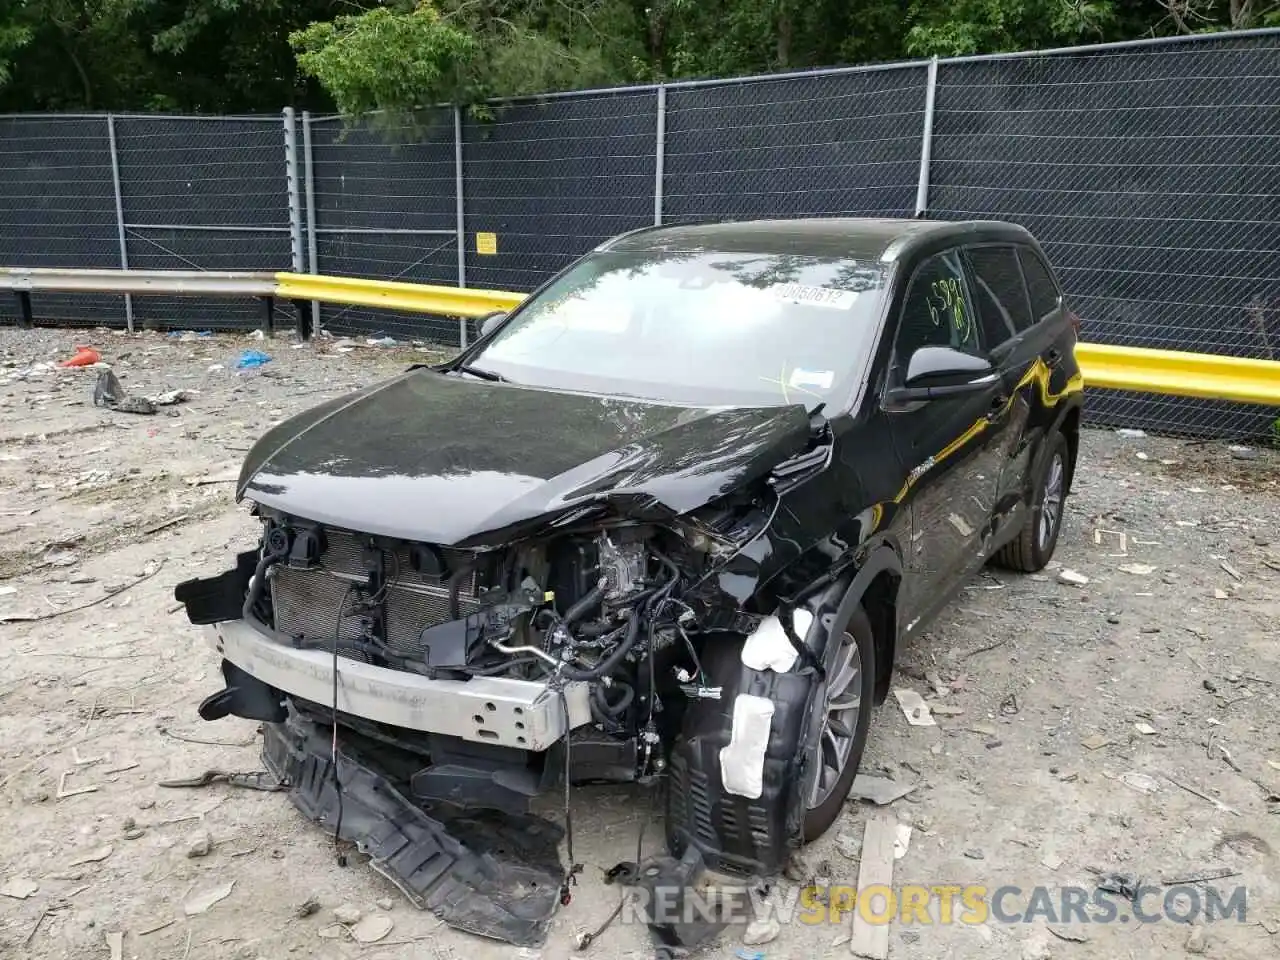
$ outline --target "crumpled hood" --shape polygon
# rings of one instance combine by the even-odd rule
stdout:
[[[675,514],[687,512],[764,475],[778,462],[804,449],[809,419],[803,407],[695,408],[470,380],[420,369],[313,408],[273,428],[249,451],[237,484],[237,496],[292,515],[348,529],[446,545],[483,545],[498,533],[541,516],[604,497],[655,501]]]

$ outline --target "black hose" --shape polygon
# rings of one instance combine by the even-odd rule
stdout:
[[[455,621],[461,619],[460,601],[459,597],[462,581],[465,577],[473,571],[474,567],[469,564],[460,568],[451,575],[448,582],[448,608],[450,621]]]
[[[640,628],[640,618],[638,614],[633,613],[628,623],[624,637],[610,655],[594,667],[582,671],[568,664],[563,664],[560,668],[561,672],[571,680],[582,681],[595,680],[612,673],[634,646],[639,636]]]
[[[569,628],[589,612],[598,606],[603,598],[605,590],[604,585],[598,585],[569,607],[562,620],[562,626]]]
[[[605,717],[616,718],[628,709],[634,700],[635,692],[631,685],[621,681],[614,681],[612,685],[607,688],[602,684],[596,685],[593,689],[593,699]],[[611,705],[604,691],[619,688],[622,692],[621,700]]]
[[[265,552],[256,565],[251,584],[242,607],[242,618],[246,620],[254,620],[252,608],[261,597],[266,581],[265,573],[268,568],[283,559],[286,554],[285,549],[277,552]]]

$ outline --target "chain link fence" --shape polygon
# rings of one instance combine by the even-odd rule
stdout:
[[[212,269],[284,269],[529,292],[609,236],[654,223],[826,215],[1005,219],[1028,226],[1047,247],[1089,340],[1280,360],[1280,30],[1076,49],[571,93],[494,104],[483,120],[451,108],[424,112],[408,123],[282,117],[0,116],[0,265]],[[1092,422],[1211,436],[1260,436],[1271,430],[1275,409],[1095,390],[1088,402]],[[262,324],[261,305],[198,301],[52,296],[34,300],[39,321],[249,329]],[[384,336],[457,345],[475,325],[365,308],[322,305],[321,326],[337,335]],[[0,304],[0,318],[16,320],[16,304]]]

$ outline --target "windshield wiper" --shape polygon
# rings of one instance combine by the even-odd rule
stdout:
[[[458,364],[451,367],[451,370],[468,374],[487,381],[509,383],[511,382],[508,378],[496,372],[466,364]]]

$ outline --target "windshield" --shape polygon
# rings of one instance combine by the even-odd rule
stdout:
[[[802,403],[808,407],[846,397],[849,384],[871,346],[884,271],[878,263],[839,258],[775,254],[645,251],[599,253],[587,258],[525,304],[469,364],[523,384],[699,405],[778,405]]]

